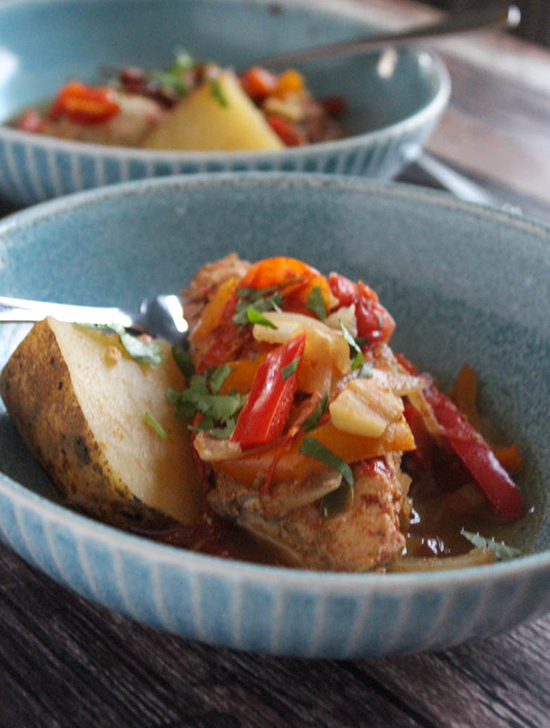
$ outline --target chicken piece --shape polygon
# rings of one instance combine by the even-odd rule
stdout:
[[[275,493],[264,494],[262,485],[252,488],[240,484],[221,473],[215,473],[215,486],[207,496],[209,504],[219,515],[229,518],[257,536],[271,542],[287,553],[290,562],[308,569],[340,571],[368,571],[381,566],[399,555],[404,549],[405,539],[400,530],[399,516],[406,499],[408,482],[400,471],[400,455],[390,455],[355,466],[355,493],[352,507],[328,518],[322,516],[318,499],[303,506],[293,499],[285,498],[282,504]],[[312,494],[318,495],[312,486]]]
[[[113,91],[121,111],[104,123],[98,124],[86,124],[78,123],[66,116],[61,116],[55,120],[44,116],[42,120],[41,133],[57,137],[76,141],[130,147],[138,147],[147,134],[160,123],[167,113],[162,105],[151,99],[136,95],[117,92]]]
[[[400,470],[401,452],[354,464],[354,501],[341,511],[327,516],[323,514],[323,498],[341,486],[342,475],[329,469],[311,476],[304,482],[293,480],[275,481],[266,492],[264,478],[260,472],[253,485],[238,482],[216,467],[216,462],[210,461],[212,487],[207,496],[210,507],[219,515],[235,522],[262,540],[270,542],[287,555],[289,563],[303,568],[339,571],[367,571],[378,568],[401,554],[406,542],[400,530],[400,514],[406,510],[409,479]],[[242,278],[251,265],[231,253],[221,260],[203,267],[195,276],[185,293],[185,315],[192,328],[196,326],[206,305],[223,282],[232,277]],[[191,353],[193,358],[200,361],[203,342],[191,339]],[[380,350],[380,357],[391,370],[393,355],[389,348]],[[371,361],[375,364],[374,354]]]
[[[195,274],[188,287],[182,293],[185,302],[184,314],[191,331],[196,327],[205,306],[212,297],[218,287],[226,280],[233,277],[242,278],[251,266],[250,262],[242,260],[233,252],[221,259],[205,265]]]

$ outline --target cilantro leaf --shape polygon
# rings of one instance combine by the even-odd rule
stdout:
[[[283,381],[285,381],[291,376],[295,373],[298,367],[301,357],[298,357],[281,369]]]
[[[363,378],[371,378],[373,375],[373,368],[372,364],[368,363],[363,363],[360,370],[358,374],[358,378],[362,379]]]
[[[498,560],[505,561],[514,559],[522,555],[521,550],[509,546],[492,538],[486,538],[477,533],[462,529],[461,534],[477,548],[486,548],[494,552]]]
[[[325,520],[329,519],[350,508],[353,503],[354,495],[353,488],[345,480],[337,489],[329,493],[322,498],[319,503],[319,512],[321,519]]]
[[[191,377],[194,373],[194,367],[192,363],[189,351],[180,348],[174,344],[171,350],[174,361],[183,375],[187,378]]]
[[[303,423],[303,425],[305,432],[308,432],[316,427],[319,422],[324,414],[328,406],[329,399],[329,395],[327,391],[322,398],[313,412]]]
[[[225,364],[209,371],[209,379],[210,391],[214,394],[218,393],[223,383],[227,378],[233,369],[229,364]]]
[[[157,366],[163,363],[164,359],[164,353],[162,343],[158,340],[142,340],[128,333],[122,325],[114,323],[108,325],[96,324],[82,324],[78,323],[75,325],[99,331],[113,331],[118,335],[123,346],[129,356],[137,362],[141,364]]]
[[[219,104],[223,108],[229,108],[229,103],[227,99],[222,90],[220,82],[218,78],[214,78],[210,80],[210,94]]]
[[[145,411],[144,418],[147,423],[162,439],[166,440],[168,436],[166,432],[154,417]]]
[[[340,319],[340,325],[344,338],[349,345],[351,349],[355,351],[356,353],[355,357],[352,360],[351,365],[352,371],[362,366],[364,361],[364,357],[362,352],[359,346],[354,338],[346,327]]]
[[[306,307],[312,311],[322,322],[326,317],[327,313],[325,304],[321,289],[319,286],[314,286],[311,291],[306,302]]]
[[[246,313],[247,319],[249,323],[262,325],[274,329],[279,328],[269,320],[257,309],[252,306],[247,306]]]
[[[329,467],[339,472],[347,483],[353,488],[354,482],[354,478],[350,466],[343,460],[314,438],[309,437],[304,439],[299,451],[322,462]]]
[[[193,69],[196,63],[193,57],[184,49],[179,49],[176,53],[174,64],[171,70],[173,72],[181,70],[189,70]]]

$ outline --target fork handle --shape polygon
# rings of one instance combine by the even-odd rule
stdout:
[[[118,324],[128,328],[140,328],[139,321],[126,312],[118,308],[96,307],[37,301],[0,296],[0,323],[36,322],[50,316],[62,321],[89,324],[97,324],[101,325]]]

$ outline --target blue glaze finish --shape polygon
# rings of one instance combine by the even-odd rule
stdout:
[[[80,593],[112,609],[183,636],[240,648],[284,654],[338,658],[376,656],[444,647],[510,627],[550,607],[550,472],[547,419],[550,370],[550,329],[545,303],[550,297],[550,230],[543,225],[493,210],[461,203],[444,194],[398,185],[379,185],[351,177],[263,174],[179,177],[144,181],[86,193],[36,207],[0,222],[0,290],[8,295],[132,307],[154,292],[180,290],[199,266],[232,250],[253,259],[277,254],[301,256],[326,273],[332,268],[373,285],[398,322],[394,347],[448,384],[465,359],[480,373],[482,408],[518,441],[527,461],[520,483],[534,515],[519,526],[517,537],[530,555],[511,563],[447,573],[401,575],[312,573],[238,563],[166,547],[107,527],[59,506],[44,473],[29,456],[0,404],[0,537],[27,560]],[[4,325],[0,331],[0,367],[28,328]]]
[[[184,46],[198,57],[214,59],[241,69],[267,54],[363,36],[375,32],[367,11],[350,6],[326,7],[283,0],[277,4],[282,12],[273,13],[271,0],[137,0],[49,0],[4,0],[0,6],[0,44],[3,75],[0,79],[0,120],[3,124],[27,106],[39,103],[52,96],[68,77],[99,83],[99,68],[135,64],[151,69],[170,65],[174,48]],[[387,76],[377,70],[378,55],[309,63],[301,68],[318,98],[341,93],[346,99],[347,109],[342,119],[346,137],[338,141],[273,152],[159,152],[77,143],[38,136],[0,126],[0,196],[18,206],[92,187],[151,176],[249,170],[321,171],[388,179],[396,175],[419,151],[446,106],[451,88],[448,75],[440,60],[428,52],[413,48],[399,51],[394,71]],[[26,147],[51,153],[51,169],[45,170],[43,163],[28,166]],[[16,169],[10,174],[1,174],[8,157],[15,160]],[[94,178],[94,161],[104,168],[103,174]],[[53,176],[60,178],[60,185],[50,184]]]

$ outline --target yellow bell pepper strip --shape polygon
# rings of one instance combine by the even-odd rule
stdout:
[[[295,436],[289,449],[287,440],[272,446],[239,458],[215,462],[215,469],[223,472],[237,481],[250,486],[265,479],[274,458],[278,458],[272,477],[272,482],[276,483],[285,480],[304,481],[310,476],[328,470],[328,466],[322,462],[299,452],[305,437],[316,439],[341,459],[351,463],[384,455],[388,453],[414,450],[415,444],[411,431],[405,420],[400,420],[391,424],[379,439],[351,435],[337,431],[330,422],[313,429],[306,435],[302,434]],[[281,446],[285,451],[280,454]]]
[[[305,347],[305,332],[286,343],[271,351],[256,372],[250,392],[240,413],[231,440],[240,444],[243,449],[272,442],[281,436],[288,418],[296,389],[297,373]]]

